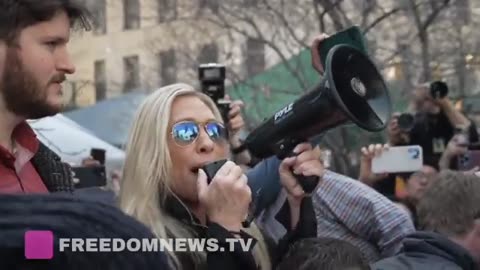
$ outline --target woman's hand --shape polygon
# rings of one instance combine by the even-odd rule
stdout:
[[[241,167],[228,160],[218,171],[209,185],[207,182],[207,176],[203,170],[199,170],[197,184],[199,200],[201,204],[205,207],[209,221],[216,223],[231,231],[240,231],[242,227],[242,223],[247,216],[250,202],[251,202],[251,191],[247,183],[247,177],[244,175]]]

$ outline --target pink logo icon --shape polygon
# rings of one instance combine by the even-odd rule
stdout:
[[[32,230],[26,232],[24,237],[25,241],[25,255],[26,259],[53,259],[54,236],[52,231],[38,231]]]

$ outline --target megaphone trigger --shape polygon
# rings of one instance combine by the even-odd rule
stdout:
[[[319,181],[320,180],[318,176],[307,176],[294,174],[295,177],[299,183],[302,187],[305,193],[308,194],[312,193],[315,189]]]

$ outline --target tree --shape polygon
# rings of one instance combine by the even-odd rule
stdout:
[[[426,81],[430,81],[432,79],[432,75],[430,67],[431,60],[429,32],[429,28],[433,25],[435,21],[438,17],[441,12],[449,6],[450,0],[441,0],[443,1],[435,0],[424,1],[412,0],[407,0],[408,10],[407,14],[411,15],[414,20],[418,38],[420,42],[421,48],[422,62],[423,72],[423,76],[422,80]]]
[[[453,16],[455,9],[450,0],[404,0],[400,1],[354,0],[301,0],[297,1],[277,0],[224,0],[214,1],[213,7],[208,0],[200,7],[189,1],[181,7],[174,21],[168,23],[167,32],[163,32],[161,39],[152,39],[152,47],[167,40],[176,40],[176,51],[183,59],[178,69],[186,71],[182,81],[197,82],[196,67],[199,63],[199,54],[206,45],[217,44],[219,61],[225,63],[229,69],[228,85],[248,85],[249,93],[231,88],[231,94],[247,99],[249,107],[245,114],[251,128],[257,126],[262,119],[271,115],[276,109],[280,109],[286,102],[300,95],[319,80],[306,63],[303,56],[314,36],[321,32],[334,33],[356,23],[363,30],[367,40],[370,54],[382,72],[399,69],[390,84],[392,94],[398,98],[394,103],[402,103],[400,110],[404,110],[409,92],[416,83],[438,78],[447,79],[451,85],[457,85],[460,90],[475,81],[467,76],[477,59],[475,54],[466,64],[465,54],[471,54],[479,46],[474,30],[474,22],[465,23],[470,27],[459,27],[460,17]],[[340,171],[354,176],[351,152],[359,152],[359,147],[370,142],[382,142],[382,134],[372,134],[350,127],[333,130],[321,142],[333,151]],[[279,63],[283,66],[282,76],[288,78],[295,87],[288,87],[283,83],[279,85],[278,78],[266,83],[258,73]],[[245,65],[245,59],[251,59],[250,64]]]
[[[191,21],[189,33],[178,29],[173,30],[179,37],[186,34],[195,36],[193,32],[214,36],[219,43],[225,44],[250,44],[250,51],[244,46],[242,50],[244,55],[252,54],[254,44],[261,44],[265,49],[265,68],[279,62],[286,71],[283,75],[295,82],[296,88],[285,89],[285,85],[274,87],[270,84],[255,83],[256,74],[248,74],[249,66],[243,67],[235,64],[238,53],[238,46],[218,46],[225,49],[222,54],[227,56],[226,61],[231,60],[229,78],[232,84],[246,83],[251,87],[247,97],[249,105],[246,117],[251,127],[257,126],[263,118],[272,115],[274,109],[265,110],[265,99],[275,102],[277,98],[276,109],[280,109],[286,103],[278,102],[279,95],[283,96],[282,101],[291,100],[307,90],[320,79],[313,71],[311,67],[305,65],[304,57],[291,57],[299,55],[308,48],[314,36],[321,32],[333,33],[352,25],[356,22],[364,29],[366,34],[372,34],[372,40],[381,28],[388,27],[383,24],[391,17],[399,13],[400,9],[394,6],[382,5],[377,1],[365,1],[359,9],[356,1],[328,0],[321,1],[315,0],[288,1],[282,0],[259,0],[247,5],[242,1],[234,0],[226,0],[219,3],[215,10],[204,10],[202,16],[195,15],[191,18],[184,18]],[[323,145],[333,151],[336,170],[351,175],[355,175],[355,167],[350,158],[351,152],[358,151],[360,146],[368,141],[372,134],[348,127],[342,127],[327,134],[322,141]],[[390,52],[389,58],[399,53],[394,47]],[[237,92],[236,97],[245,98],[244,94]],[[350,141],[358,141],[358,145],[352,145]],[[377,134],[376,139],[380,140],[381,134]],[[380,60],[380,66],[387,66]],[[244,80],[253,76],[254,80]],[[252,59],[259,59],[257,54]],[[253,60],[254,65],[260,63]],[[184,53],[188,54],[188,47]]]

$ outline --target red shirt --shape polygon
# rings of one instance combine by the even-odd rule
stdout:
[[[15,141],[16,151],[14,155],[0,144],[0,193],[48,193],[48,190],[31,162],[31,160],[37,152],[39,148],[39,142],[34,132],[26,122],[23,122],[15,128],[12,134],[12,139]]]

